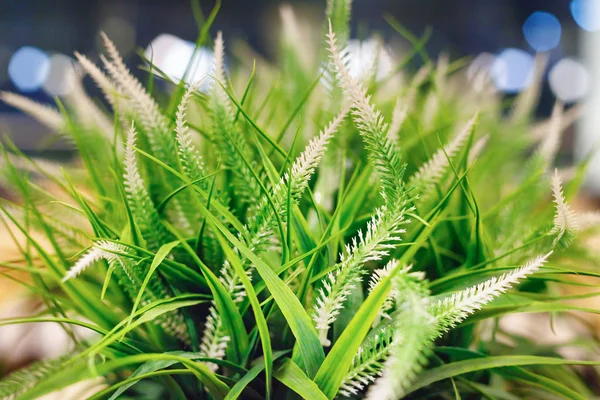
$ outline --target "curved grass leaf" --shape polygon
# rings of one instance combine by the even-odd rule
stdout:
[[[492,369],[496,368],[537,365],[589,365],[591,366],[600,365],[599,361],[571,360],[551,357],[516,355],[514,356],[489,356],[485,358],[466,360],[455,362],[431,369],[422,373],[418,381],[406,392],[408,394],[439,381],[472,372]]]
[[[305,399],[318,400],[326,400],[327,398],[319,388],[316,383],[307,376],[301,368],[290,359],[286,359],[281,367],[276,370],[274,376],[281,382]]]

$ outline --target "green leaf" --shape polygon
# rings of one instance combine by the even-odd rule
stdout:
[[[236,274],[241,281],[243,285],[252,308],[255,319],[257,329],[259,333],[261,341],[265,366],[266,384],[266,396],[268,400],[271,396],[271,381],[273,358],[269,329],[264,315],[263,315],[261,307],[251,282],[246,273],[238,256],[232,251],[222,235],[216,232],[217,237],[226,256],[235,270]]]
[[[94,372],[92,369],[83,367],[80,363],[72,363],[64,366],[56,372],[50,375],[29,391],[19,398],[23,400],[36,399],[43,395],[83,380],[91,378],[97,375],[104,376],[108,374],[136,364],[144,363],[150,361],[170,360],[182,363],[185,367],[191,371],[196,377],[216,399],[223,399],[230,388],[218,378],[203,364],[179,355],[173,355],[168,353],[154,354],[150,353],[123,357],[103,363],[94,366]]]
[[[174,241],[169,243],[162,245],[158,250],[155,256],[143,282],[136,298],[130,314],[128,325],[130,324],[141,301],[144,292],[151,279],[154,272],[175,246],[176,247],[180,242],[178,241]]]
[[[315,377],[315,381],[328,398],[333,399],[337,393],[342,382],[351,365],[354,357],[376,318],[391,288],[392,279],[401,270],[401,266],[408,262],[414,255],[420,246],[420,243],[424,243],[429,235],[434,229],[439,219],[438,215],[432,221],[428,227],[422,231],[416,243],[411,247],[411,251],[407,251],[400,260],[397,267],[386,277],[382,279],[379,285],[373,290],[360,307],[348,325],[333,346]]]
[[[305,365],[306,371],[309,376],[314,376],[324,358],[324,353],[317,335],[317,333],[308,314],[292,290],[278,276],[275,272],[240,241],[201,204],[200,206],[204,215],[223,235],[230,242],[253,264],[269,290],[278,306],[282,312],[291,330],[297,341]]]
[[[333,399],[337,393],[341,384],[351,365],[353,359],[369,330],[384,302],[391,288],[391,283],[392,279],[401,268],[398,267],[388,275],[366,299],[354,316],[346,328],[341,334],[322,364],[318,372],[315,377],[315,382],[318,386],[329,399]]]
[[[215,305],[223,323],[224,328],[231,340],[232,345],[227,348],[232,349],[233,353],[229,353],[233,356],[232,362],[241,363],[244,358],[248,348],[249,342],[248,335],[241,316],[237,307],[227,290],[213,272],[206,266],[187,242],[175,229],[171,229],[173,233],[177,236],[184,248],[200,268],[206,280],[212,294]],[[202,209],[206,210],[205,206],[201,205]]]
[[[122,386],[110,396],[109,400],[115,400],[123,393],[131,387],[138,383],[142,376],[152,372],[168,368],[169,367],[180,362],[181,361],[170,359],[163,359],[159,360],[148,361],[143,364],[131,375],[130,382]],[[182,351],[166,352],[165,354],[174,355],[184,357],[192,360],[196,360],[206,362],[208,361],[213,362],[222,363],[231,368],[233,366],[220,360],[216,360],[202,356],[198,353],[191,353]],[[137,377],[139,379],[131,379]]]
[[[234,400],[238,398],[242,393],[244,389],[251,382],[265,369],[265,363],[263,358],[260,358],[255,364],[230,390],[224,400]],[[278,351],[273,353],[273,361],[277,360],[287,353],[289,351]]]
[[[600,365],[600,362],[572,360],[551,357],[531,356],[490,356],[485,358],[465,360],[443,365],[424,372],[417,381],[407,392],[408,394],[442,380],[468,373],[496,368],[521,366],[538,365]]]
[[[278,380],[305,399],[318,400],[326,400],[327,398],[319,388],[316,383],[307,376],[302,369],[295,364],[291,359],[286,359],[283,365],[277,369],[274,375]]]

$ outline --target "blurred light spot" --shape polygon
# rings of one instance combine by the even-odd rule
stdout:
[[[25,46],[17,50],[13,55],[8,66],[8,73],[14,85],[22,92],[31,92],[39,89],[43,83],[48,73],[50,66],[49,58],[44,52],[37,48]]]
[[[213,51],[204,48],[200,48],[192,60],[194,54],[195,44],[172,35],[168,34],[161,34],[151,42],[145,52],[146,58],[151,61],[153,65],[165,74],[176,83],[179,83],[183,78],[189,64],[190,66],[189,72],[186,78],[186,83],[197,83],[202,81],[198,88],[201,90],[207,90],[210,84],[210,79],[206,76],[212,73],[214,58]]]
[[[535,70],[535,64],[534,57],[522,49],[510,48],[502,51],[496,58],[491,68],[491,78],[498,89],[507,93],[516,93],[529,86],[533,78]]]
[[[549,84],[556,97],[567,103],[574,102],[584,97],[587,93],[590,87],[590,76],[588,71],[580,62],[565,57],[553,66],[549,73]]]
[[[590,31],[595,31],[600,30],[600,18],[597,17],[600,15],[600,0],[571,0],[570,6],[571,14],[578,25],[585,30]]]
[[[373,72],[375,72],[375,79],[378,80],[383,78],[393,71],[393,60],[388,50],[375,38],[371,38],[365,41],[361,41],[356,39],[349,40],[346,50],[348,57],[348,71],[355,79],[361,79],[370,77]]]
[[[522,29],[526,40],[536,51],[547,51],[553,49],[559,44],[561,35],[561,25],[558,19],[553,14],[546,12],[536,11],[529,16],[523,25]]]
[[[122,55],[125,55],[134,50],[136,43],[136,34],[135,27],[127,20],[120,17],[109,17],[101,23],[100,30],[102,31],[114,42],[117,48]]]
[[[62,54],[53,54],[49,60],[50,64],[48,72],[43,85],[44,90],[51,96],[62,96],[67,94],[72,90],[77,78],[75,67],[74,60]]]

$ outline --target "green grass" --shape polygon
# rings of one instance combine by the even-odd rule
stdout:
[[[337,396],[382,398],[588,398],[594,395],[577,364],[593,370],[595,362],[563,359],[558,349],[518,336],[497,323],[506,314],[542,312],[565,319],[570,311],[598,312],[577,307],[557,293],[556,285],[577,284],[570,275],[598,275],[586,266],[597,262],[583,244],[597,215],[582,218],[568,206],[582,179],[586,163],[575,166],[570,178],[554,167],[562,130],[563,106],[558,104],[542,136],[532,121],[536,84],[507,105],[483,76],[478,88],[465,81],[464,60],[453,62],[442,56],[436,64],[424,50],[424,43],[390,17],[387,21],[415,47],[388,76],[378,80],[372,70],[357,78],[349,75],[344,47],[349,37],[350,2],[329,0],[321,45],[308,48],[289,26],[283,30],[278,64],[255,63],[236,45],[228,70],[223,66],[224,42],[220,32],[210,41],[210,27],[218,5],[205,22],[196,6],[193,11],[201,25],[197,45],[213,46],[216,59],[209,90],[201,93],[196,86],[167,81],[167,92],[158,91],[155,79],[170,80],[152,65],[147,89],[128,71],[111,41],[105,37],[106,53],[99,67],[77,54],[83,68],[103,91],[112,114],[82,92],[50,110],[16,95],[2,94],[3,100],[24,110],[72,142],[80,161],[62,169],[28,157],[7,143],[2,173],[18,200],[0,203],[6,227],[26,236],[22,261],[1,266],[31,274],[25,285],[46,304],[42,312],[25,318],[0,321],[0,325],[59,322],[69,334],[76,325],[94,333],[74,340],[72,354],[32,365],[0,380],[0,398],[33,398],[99,375],[107,385],[92,398],[333,398]],[[402,67],[417,55],[426,63],[416,74]],[[57,186],[57,194],[41,189],[39,176]],[[581,338],[575,345],[585,349],[596,346],[594,340]],[[293,12],[287,7],[282,16],[293,21]]]

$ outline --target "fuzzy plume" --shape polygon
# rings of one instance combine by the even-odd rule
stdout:
[[[227,86],[224,64],[224,44],[221,32],[219,32],[215,41],[213,74],[215,78],[209,96],[209,106],[214,132],[212,138],[219,152],[223,165],[232,172],[232,186],[237,198],[240,202],[248,205],[255,204],[257,198],[261,198],[260,187],[251,168],[253,164],[249,161],[250,151],[246,138],[236,123],[231,102],[225,90]]]
[[[468,163],[471,164],[475,161],[483,151],[485,148],[489,139],[489,134],[486,134],[476,141],[471,148],[468,158]]]
[[[169,236],[161,222],[158,214],[147,190],[138,168],[136,153],[135,148],[136,132],[133,122],[128,133],[124,164],[124,185],[127,200],[138,225],[144,238],[147,242],[148,248],[152,251],[157,251],[160,246],[167,241]]]
[[[459,152],[467,140],[471,132],[477,118],[476,113],[451,141],[443,148],[437,151],[426,164],[422,165],[409,182],[408,187],[417,187],[420,193],[430,193],[434,187],[440,180],[446,171],[450,164],[450,160]]]
[[[495,277],[461,291],[455,293],[431,305],[430,313],[435,316],[440,331],[444,332],[454,327],[475,312],[494,299],[499,296],[544,265],[552,252],[548,254],[534,258],[521,267],[504,274],[499,277]]]
[[[395,330],[392,324],[382,325],[375,333],[370,335],[360,347],[356,355],[353,359],[352,365],[349,371],[344,378],[339,391],[340,395],[348,397],[356,396],[380,376],[385,361],[388,357],[394,341],[394,336]]]
[[[427,362],[427,357],[436,334],[434,318],[428,312],[428,299],[429,293],[424,287],[422,281],[410,279],[400,273],[394,280],[395,290],[397,294],[396,301],[396,306],[400,311],[394,320],[394,332],[393,340],[390,346],[389,355],[385,361],[380,377],[369,387],[366,398],[370,400],[395,400],[403,397],[406,391],[414,381]]]
[[[80,274],[91,265],[100,260],[105,258],[105,252],[100,248],[94,246],[72,266],[67,272],[61,281],[65,282],[70,279],[76,278]]]
[[[116,110],[124,113],[123,107],[125,104],[124,98],[110,78],[106,76],[104,72],[99,68],[85,56],[75,51],[75,56],[83,69],[92,79],[96,85],[100,88],[109,104]]]
[[[401,235],[406,231],[402,226],[410,222],[410,220],[405,219],[406,208],[399,212],[391,212],[384,206],[377,210],[369,223],[365,235],[361,230],[353,239],[351,244],[346,245],[345,254],[342,254],[340,263],[336,265],[335,271],[328,274],[321,282],[322,286],[318,292],[313,317],[322,345],[327,346],[331,344],[327,337],[330,325],[336,320],[349,294],[361,281],[364,273],[363,264],[369,261],[377,261],[387,256],[401,240]]]
[[[556,235],[553,243],[555,247],[561,243],[568,244],[574,235],[578,232],[579,228],[578,218],[576,214],[569,206],[564,198],[561,179],[557,169],[556,169],[552,179],[552,189],[554,201],[556,207],[556,211],[554,219],[554,225],[550,233]]]
[[[538,148],[538,152],[547,168],[552,166],[557,153],[560,147],[561,139],[561,123],[564,107],[562,103],[556,102],[551,115],[550,122],[547,126],[547,130],[546,135],[543,139]]]
[[[60,133],[64,133],[67,126],[65,119],[59,112],[52,108],[29,99],[29,98],[14,93],[6,92],[0,92],[0,100],[1,100],[10,105],[31,116],[44,125],[54,131]]]
[[[127,101],[127,108],[130,109],[139,116],[138,120],[148,138],[151,150],[157,157],[171,166],[175,166],[175,153],[174,144],[169,133],[169,127],[166,118],[162,114],[159,107],[137,79],[133,76],[123,61],[115,46],[103,32],[101,35],[104,42],[109,59],[102,55],[101,59],[106,69],[114,81],[119,92],[122,92]]]
[[[205,170],[201,155],[194,146],[191,132],[187,124],[187,108],[191,97],[195,91],[195,86],[191,85],[183,96],[177,109],[175,130],[179,156],[183,172],[192,180],[196,180],[205,176]]]
[[[372,293],[376,289],[383,279],[387,277],[393,271],[398,267],[398,260],[391,259],[383,268],[374,270],[369,283],[369,293]],[[388,294],[383,304],[379,310],[376,318],[373,323],[373,327],[379,324],[382,318],[390,319],[389,311],[394,307],[394,301],[398,294],[397,294],[393,288]],[[400,273],[403,274],[411,274],[413,279],[417,279],[421,280],[425,278],[424,272],[409,272],[412,268],[412,264],[403,268]]]
[[[311,140],[305,149],[294,162],[289,172],[284,174],[280,181],[272,190],[271,196],[272,206],[266,196],[262,196],[258,209],[257,217],[250,221],[249,231],[256,232],[254,236],[256,240],[251,243],[251,248],[258,249],[267,244],[271,235],[271,231],[276,221],[275,212],[283,216],[287,205],[288,185],[292,204],[297,204],[308,185],[311,178],[324,155],[329,143],[348,113],[348,109],[344,108],[316,137]]]
[[[392,204],[402,200],[404,193],[402,181],[404,171],[404,167],[395,146],[390,140],[387,134],[388,129],[381,112],[372,105],[365,89],[351,76],[346,67],[341,54],[338,49],[336,36],[330,22],[329,31],[327,37],[331,63],[337,74],[338,80],[345,94],[352,103],[354,120],[364,141],[368,154],[369,159],[379,174],[381,181],[381,189],[382,195],[387,204]]]
[[[222,360],[226,354],[226,349],[230,340],[229,336],[224,335],[224,331],[221,319],[218,314],[216,308],[213,303],[209,310],[209,313],[205,322],[204,327],[203,334],[200,345],[200,354],[204,357]],[[207,362],[205,364],[214,374],[218,369],[218,364]]]
[[[398,141],[399,133],[402,126],[408,114],[409,108],[408,104],[404,103],[400,97],[396,101],[392,114],[392,119],[388,129],[387,135],[390,141],[394,143]]]
[[[322,158],[332,137],[347,114],[348,110],[344,109],[335,117],[327,127],[323,129],[319,135],[311,140],[304,151],[295,161],[290,170],[272,190],[272,201],[276,212],[281,215],[285,212],[287,204],[287,190],[289,182],[292,205],[297,204],[307,186],[309,181]],[[257,218],[252,219],[248,230],[252,233],[248,247],[256,254],[261,254],[272,240],[272,227],[276,220],[276,216],[271,205],[264,196],[260,204]],[[222,326],[221,318],[213,304],[210,310],[205,326],[202,343],[204,353],[222,355],[226,350],[228,339],[225,335]],[[227,260],[221,271],[221,281],[228,290],[235,302],[240,302],[245,295],[243,286]],[[250,277],[251,269],[246,270]],[[243,257],[244,264],[248,261]],[[216,368],[215,364],[209,368]]]

